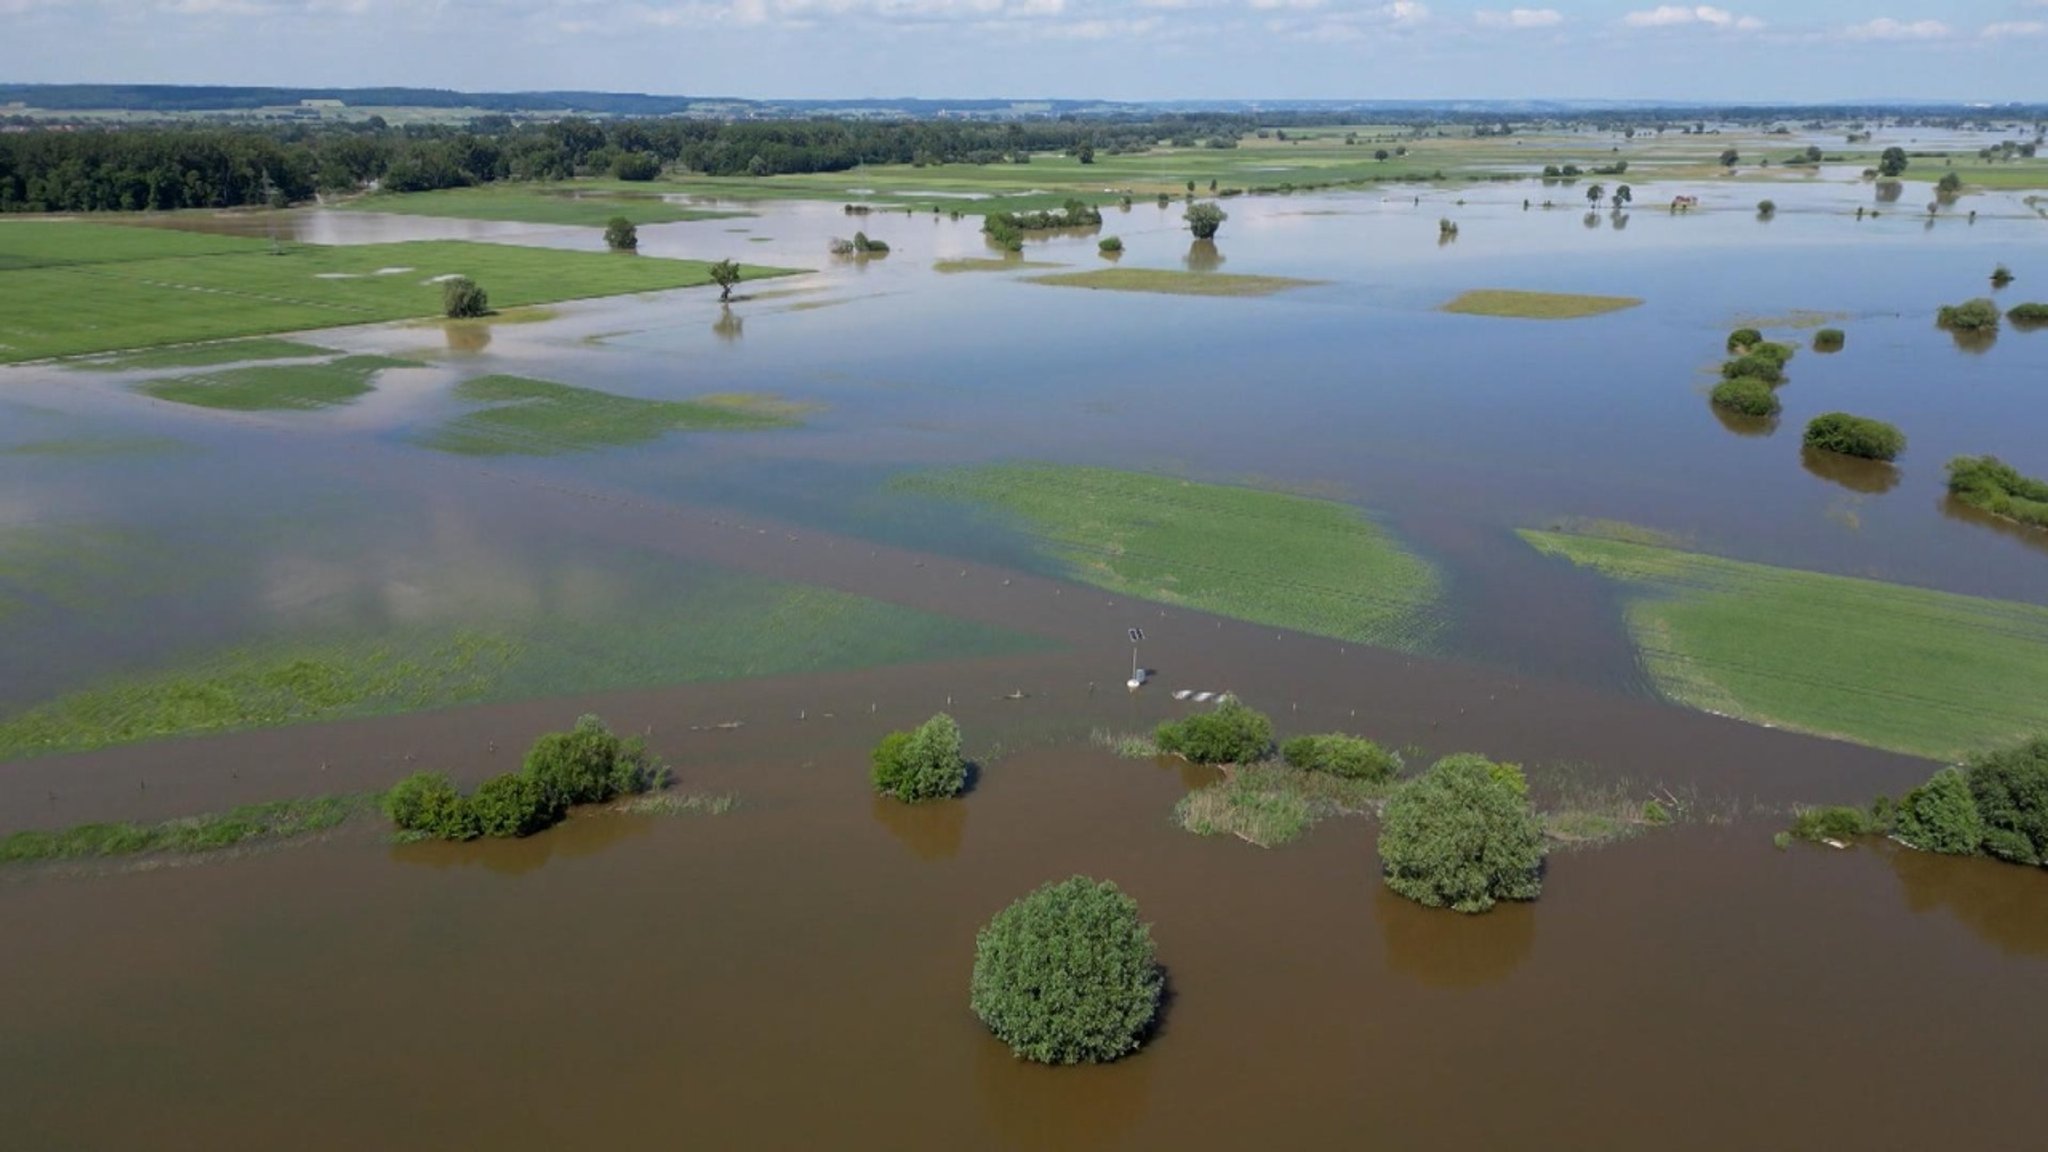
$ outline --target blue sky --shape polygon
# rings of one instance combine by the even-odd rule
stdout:
[[[1542,97],[1816,101],[1842,99],[2048,100],[2048,0],[1727,0],[1727,6],[1662,4],[1649,0],[1527,0],[1497,3],[1405,0],[143,0],[0,0],[0,79],[21,82],[137,82],[303,85],[398,84],[488,90],[575,88],[760,97],[1445,98]]]

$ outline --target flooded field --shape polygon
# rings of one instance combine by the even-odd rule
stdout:
[[[1,873],[0,1126],[32,1148],[631,1143],[678,1130],[709,1146],[1124,1148],[1251,1143],[1544,1148],[1921,1147],[1965,1126],[1982,1147],[2024,1147],[2048,945],[2048,875],[1876,846],[1772,850],[1791,805],[1895,794],[1927,777],[1928,761],[1667,705],[1627,625],[1628,587],[1533,549],[1516,532],[1616,523],[1725,559],[2048,607],[2048,537],[1951,502],[1941,466],[1966,453],[2048,475],[2048,332],[1962,345],[1933,324],[1940,304],[2039,299],[2042,218],[2016,194],[1973,194],[1937,219],[1883,206],[1857,181],[1642,185],[1631,213],[1587,212],[1579,189],[1528,184],[1232,199],[1214,248],[1191,247],[1176,204],[1105,211],[1123,268],[1310,281],[1256,298],[1094,291],[1030,278],[1109,267],[1092,233],[1033,240],[1012,269],[966,218],[798,202],[698,204],[752,215],[642,225],[640,253],[816,270],[772,281],[547,305],[484,322],[387,324],[296,334],[273,363],[386,356],[360,391],[281,408],[187,403],[205,367],[33,364],[0,369],[0,830],[173,817],[284,796],[375,790],[422,766],[471,782],[510,767],[533,736],[594,710],[675,762],[681,789],[740,798],[725,816],[592,813],[518,843],[394,846],[373,826],[226,859]],[[1553,856],[1542,901],[1465,920],[1390,897],[1376,879],[1369,819],[1332,820],[1281,850],[1186,835],[1168,815],[1208,771],[1115,757],[1090,740],[1186,714],[1170,690],[1235,691],[1290,733],[1346,729],[1428,756],[1468,750],[1688,799],[1688,819],[1613,847]],[[1027,460],[1258,487],[1351,506],[1405,551],[1432,615],[1402,652],[1231,617],[1230,600],[1140,598],[1075,554],[1072,541],[913,479]],[[974,928],[1031,886],[1078,871],[1116,880],[1152,919],[1170,986],[1162,1033],[1132,1060],[1053,1072],[1015,1063],[966,1010]],[[161,226],[331,244],[454,239],[602,251],[596,229],[317,209],[156,220]],[[915,810],[871,799],[864,769],[877,736],[944,708],[960,718],[980,773],[968,797]],[[1797,345],[1775,424],[1729,423],[1707,403],[1731,327]],[[1898,424],[1910,446],[1889,470],[1801,452],[1804,421],[1837,408]],[[1447,314],[1441,306],[1477,288],[1640,298],[1640,307],[1564,321]],[[311,661],[342,683],[318,714],[188,706]],[[483,376],[524,378],[484,452],[470,452]],[[892,246],[886,258],[834,257],[828,242],[858,229]],[[730,426],[690,422],[705,403],[776,415]],[[1153,685],[1126,694],[1134,626]],[[536,414],[532,396],[610,399]],[[1847,333],[1839,354],[1810,349],[1819,326]]]

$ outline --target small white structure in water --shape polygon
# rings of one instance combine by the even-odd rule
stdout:
[[[1143,668],[1139,665],[1138,644],[1143,638],[1142,629],[1132,627],[1128,631],[1133,648],[1132,675],[1127,681],[1127,690],[1135,691],[1143,687],[1149,675],[1149,670]]]

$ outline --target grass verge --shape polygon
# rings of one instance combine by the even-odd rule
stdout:
[[[85,824],[54,831],[22,831],[0,840],[0,864],[14,864],[102,859],[150,854],[193,854],[293,839],[334,828],[356,815],[376,810],[374,795],[342,795],[244,805],[227,811],[152,824],[112,823]]]
[[[1443,306],[1443,311],[1457,314],[1530,319],[1567,319],[1597,316],[1640,306],[1644,302],[1640,298],[1593,295],[1562,294],[1511,290],[1483,289],[1465,292]]]
[[[1077,579],[1120,593],[1310,633],[1416,651],[1427,648],[1443,624],[1437,610],[1442,584],[1433,566],[1401,545],[1391,533],[1351,506],[1307,497],[1091,467],[1016,464],[912,475],[896,481],[898,489],[984,506],[1014,518]]]
[[[492,375],[464,381],[454,389],[458,398],[489,406],[457,417],[422,436],[421,443],[437,450],[464,455],[553,455],[648,442],[674,430],[748,430],[793,426],[803,407],[765,396],[740,394],[706,396],[690,401],[659,401],[630,397],[553,382],[507,375]]]
[[[1292,289],[1317,285],[1319,281],[1283,277],[1119,267],[1080,272],[1042,275],[1026,278],[1029,283],[1100,290],[1146,293],[1219,297],[1261,297]]]
[[[2048,682],[2048,608],[1743,562],[1644,544],[1562,533],[1525,531],[1520,536],[1539,551],[1599,572],[1629,587],[1625,619],[1650,677],[1664,697],[1688,706],[1747,720],[1935,758],[1951,758],[1974,748],[2004,744],[2048,728],[2048,697],[2024,687]]]

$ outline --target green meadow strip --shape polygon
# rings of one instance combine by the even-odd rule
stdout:
[[[150,381],[137,386],[137,391],[160,400],[208,408],[245,411],[313,410],[347,403],[372,391],[371,378],[389,368],[422,367],[418,362],[377,355],[357,355],[319,364],[261,365],[226,369],[213,373]]]
[[[21,831],[0,839],[0,865],[108,859],[153,854],[194,854],[289,840],[335,828],[357,814],[375,809],[375,797],[366,795],[342,795],[270,802],[237,807],[227,811],[151,824],[117,823],[84,824],[54,831]]]
[[[646,400],[548,381],[496,374],[465,381],[454,390],[458,398],[487,406],[457,417],[423,435],[421,443],[436,450],[463,455],[554,455],[644,443],[674,431],[752,430],[793,426],[802,407],[759,395],[712,395],[686,401]]]
[[[1749,563],[1639,543],[1554,532],[1524,531],[1519,535],[1536,549],[1619,581],[1629,590],[1624,615],[1645,667],[1660,693],[1677,703],[1754,722],[1940,759],[2048,731],[2048,607],[1950,594],[1927,589]]]

